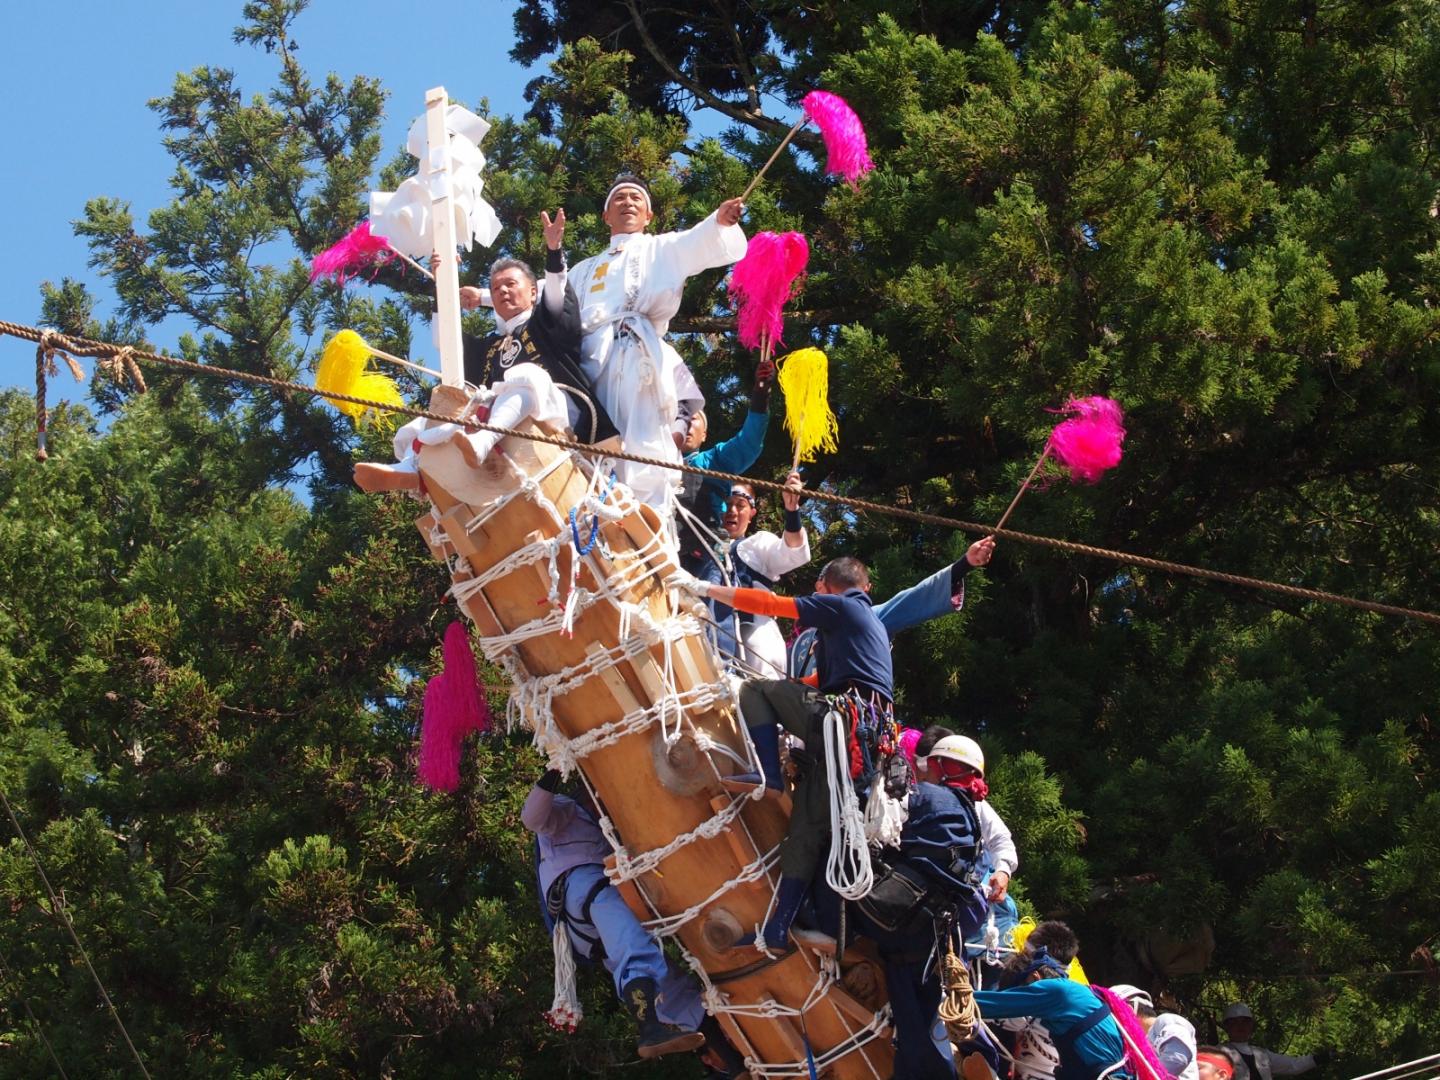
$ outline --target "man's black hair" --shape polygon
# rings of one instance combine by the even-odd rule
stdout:
[[[1131,1003],[1131,1007],[1138,1017],[1142,1019],[1155,1018],[1158,1014],[1157,1010],[1151,1005],[1147,1005],[1142,1002],[1136,1001]]]
[[[933,724],[925,728],[915,747],[915,757],[928,757],[935,744],[942,739],[957,734],[952,729],[940,724]]]
[[[1049,955],[1067,967],[1079,952],[1079,939],[1068,925],[1058,920],[1047,920],[1038,924],[1026,939],[1025,949],[1033,954],[1043,947],[1048,951]]]
[[[496,275],[508,269],[519,269],[533,287],[537,282],[536,275],[528,264],[519,259],[508,257],[503,257],[492,262],[489,273],[492,281]]]
[[[843,556],[831,560],[825,565],[820,574],[820,579],[830,586],[843,589],[864,588],[870,584],[868,571],[863,561],[851,556]]]

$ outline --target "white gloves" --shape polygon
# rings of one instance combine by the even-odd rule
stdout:
[[[676,569],[664,579],[664,585],[667,590],[679,589],[699,598],[709,598],[710,583],[699,579],[684,569]]]

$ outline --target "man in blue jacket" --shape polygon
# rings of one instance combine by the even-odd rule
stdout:
[[[612,850],[598,823],[598,812],[582,786],[583,797],[576,800],[559,793],[561,773],[549,769],[532,789],[521,811],[522,823],[537,836],[539,883],[550,913],[565,924],[577,957],[603,963],[610,972],[619,998],[638,1026],[638,1056],[646,1059],[707,1046],[726,1064],[721,1075],[743,1075],[744,1063],[714,1019],[707,1016],[693,981],[673,967],[654,938],[648,933],[605,874],[604,862]]]
[[[873,611],[891,639],[904,630],[928,621],[960,610],[964,602],[964,580],[971,570],[987,565],[991,559],[995,545],[994,538],[987,536],[969,546],[964,557],[874,607]],[[815,669],[815,628],[805,628],[794,639],[789,650],[791,678],[806,679]]]
[[[887,857],[869,896],[858,902],[857,928],[876,943],[882,960],[895,1029],[895,1080],[951,1080],[956,1073],[947,1042],[938,1045],[931,1037],[942,993],[937,952],[936,917],[942,917],[964,939],[979,930],[986,908],[977,865],[981,833],[970,793],[948,785],[920,782],[910,791],[907,818],[901,832],[898,854]],[[939,747],[936,753],[947,754],[949,748]]]

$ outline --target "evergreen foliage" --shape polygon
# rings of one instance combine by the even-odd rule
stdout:
[[[1196,3],[701,3],[683,15],[629,0],[520,0],[516,58],[538,64],[529,116],[494,118],[487,191],[505,224],[503,251],[540,263],[540,209],[566,206],[572,261],[602,242],[599,199],[622,166],[651,175],[661,228],[689,224],[741,189],[817,84],[844,95],[865,120],[877,169],[856,191],[824,179],[813,138],[780,159],[750,203],[746,229],[803,229],[813,257],[786,343],[827,348],[841,449],[808,471],[809,484],[975,520],[999,517],[1069,393],[1109,393],[1127,408],[1127,459],[1096,488],[1059,484],[1025,498],[1015,528],[1440,611],[1440,208],[1440,32],[1434,0],[1206,0]],[[633,1059],[633,1036],[606,979],[581,971],[587,1019],[574,1037],[544,1027],[551,967],[519,805],[542,764],[519,735],[475,745],[455,797],[426,794],[412,780],[420,686],[438,663],[447,581],[413,531],[414,503],[360,496],[347,483],[352,460],[387,458],[390,443],[308,398],[148,369],[148,396],[97,380],[89,405],[53,409],[50,461],[33,461],[33,402],[11,391],[0,403],[0,779],[153,1075],[232,1077],[590,1075]],[[1023,862],[1013,888],[1028,909],[1073,920],[1092,977],[1167,986],[1201,1030],[1237,994],[1262,1016],[1257,1042],[1294,1053],[1333,1046],[1344,1076],[1430,1053],[1440,1040],[1433,955],[1440,899],[1435,630],[1348,609],[1294,602],[1003,543],[958,616],[907,633],[895,653],[904,716],[977,733],[990,757],[993,801],[1015,830]],[[185,72],[154,106],[175,162],[171,201],[141,225],[119,199],[94,199],[78,227],[119,300],[119,318],[101,326],[74,281],[43,289],[41,319],[64,331],[143,345],[148,326],[177,313],[194,324],[177,352],[199,362],[306,380],[327,332],[346,325],[388,352],[425,354],[423,286],[392,264],[368,287],[309,286],[305,260],[353,226],[381,166],[381,110],[419,111],[362,75],[317,77],[300,66],[292,25],[305,0],[246,2],[236,36],[275,56],[276,83],[259,97],[220,68]],[[2,840],[0,1077],[49,1075],[48,1056],[18,1000],[28,1002],[70,1076],[132,1076],[134,1068],[17,840]],[[812,547],[868,559],[883,597],[964,551],[965,537],[811,505]],[[694,280],[674,330],[712,401],[712,431],[738,421],[752,363],[729,338],[720,273]],[[759,471],[781,475],[790,455],[775,424]],[[644,1075],[695,1075],[693,1061],[645,1064]],[[476,252],[465,272],[473,282],[496,252]]]

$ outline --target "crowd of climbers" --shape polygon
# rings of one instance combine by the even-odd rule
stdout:
[[[1014,949],[1005,948],[1020,917],[1008,890],[1020,860],[1010,831],[988,800],[985,755],[973,738],[938,725],[917,732],[894,718],[891,641],[902,630],[961,609],[967,575],[991,561],[994,538],[976,541],[960,560],[876,605],[866,565],[848,556],[826,562],[809,596],[777,595],[777,579],[811,562],[809,539],[800,512],[799,473],[786,477],[782,534],[750,530],[761,505],[752,486],[623,462],[619,474],[642,502],[676,510],[676,541],[683,571],[669,582],[704,601],[716,646],[741,682],[739,700],[762,770],[748,780],[791,792],[793,813],[780,853],[781,879],[767,923],[733,947],[775,955],[797,947],[836,950],[838,935],[864,935],[879,947],[893,1014],[897,1079],[1142,1080],[1134,1047],[1128,1058],[1115,1001],[1150,1044],[1154,1080],[1270,1080],[1307,1071],[1317,1063],[1253,1047],[1254,1016],[1242,1003],[1225,1010],[1226,1045],[1197,1047],[1194,1026],[1177,1014],[1159,1012],[1145,990],[1124,984],[1105,997],[1069,975],[1080,943],[1064,923],[1042,922]],[[607,192],[602,217],[613,233],[607,250],[566,269],[563,210],[543,218],[547,256],[543,289],[526,263],[506,257],[491,267],[489,291],[497,328],[483,338],[465,338],[465,378],[476,389],[469,414],[507,428],[530,419],[568,429],[590,444],[616,439],[629,452],[740,474],[759,460],[766,434],[773,363],[756,368],[744,425],[732,438],[710,445],[703,393],[665,336],[689,276],[737,261],[746,251],[739,200],[729,200],[690,230],[651,235],[651,194],[641,179],[624,173]],[[603,873],[610,849],[583,784],[563,794],[558,773],[547,770],[526,800],[522,821],[537,837],[539,883],[549,922],[564,924],[578,957],[604,966],[637,1026],[640,1057],[700,1051],[711,1077],[745,1076],[745,1063],[704,1009],[694,979],[677,969]],[[830,791],[850,783],[862,801],[880,788],[908,805],[898,845],[876,855],[875,886],[859,903],[842,901],[819,871],[831,842]],[[951,935],[988,958],[975,999],[985,1023],[965,1045],[953,1046],[937,1017],[942,991],[936,953]],[[417,420],[396,434],[397,466],[357,466],[356,481],[368,491],[419,487],[413,456],[423,443],[455,441],[473,466],[493,450],[500,436]],[[852,733],[850,776],[831,776],[822,748],[824,717],[839,709]],[[461,306],[479,307],[483,291],[465,286]],[[797,628],[788,651],[779,619]]]

